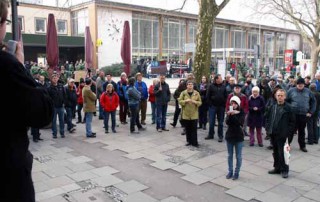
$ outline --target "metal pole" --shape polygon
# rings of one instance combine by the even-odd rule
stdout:
[[[11,0],[12,17],[12,39],[18,41],[19,39],[19,35],[18,37],[19,32],[18,17],[18,13],[17,8],[18,4],[17,0]]]

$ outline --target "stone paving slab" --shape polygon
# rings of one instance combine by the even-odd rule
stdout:
[[[303,195],[305,197],[312,200],[316,201],[320,201],[319,192],[320,194],[320,186],[318,186],[316,187]]]
[[[187,164],[183,164],[175,167],[172,167],[171,169],[183,174],[187,175],[187,174],[195,172],[200,171],[200,169],[191,165]]]
[[[51,165],[53,166],[49,166],[51,167],[43,171],[45,174],[53,178],[53,177],[57,177],[62,176],[69,174],[72,174],[73,172],[72,170],[64,166],[57,166]]]
[[[195,172],[193,173],[187,174],[186,176],[180,177],[183,179],[192,183],[196,185],[200,185],[209,181],[213,179],[212,178],[201,174],[199,172]]]
[[[68,174],[67,176],[76,181],[77,181],[77,182],[86,180],[91,179],[98,177],[99,176],[89,171],[82,171],[80,172],[75,173],[71,174]]]
[[[46,185],[51,189],[60,187],[66,185],[74,183],[74,180],[73,180],[66,176],[59,176],[61,177],[52,178],[48,180],[46,180]]]
[[[136,192],[132,194],[129,194],[124,200],[124,202],[157,202],[157,200],[153,198],[148,195],[141,192]]]
[[[296,187],[289,186],[282,184],[279,185],[270,190],[269,191],[279,195],[281,196],[285,195],[285,197],[292,201],[298,198],[307,192],[302,190],[301,190],[294,188]]]
[[[39,201],[51,198],[62,194],[63,192],[64,194],[64,190],[61,188],[53,188],[55,189],[51,189],[43,192],[36,193],[36,200]]]
[[[80,164],[85,163],[90,161],[94,161],[92,159],[85,156],[77,156],[79,157],[75,157],[68,159],[69,161],[75,164]]]
[[[105,167],[96,168],[89,171],[99,176],[108,176],[119,172],[119,171],[109,166],[103,166]]]
[[[156,161],[156,162],[149,164],[152,166],[157,168],[161,170],[166,170],[176,166],[178,165],[167,161],[161,160],[160,161]]]
[[[292,179],[289,179],[283,183],[284,185],[291,186],[297,189],[300,189],[305,191],[309,191],[316,187],[317,185],[318,184],[311,183],[307,181],[295,178],[290,178]]]
[[[116,184],[117,185],[113,185],[116,187],[128,194],[131,194],[135,192],[142,191],[149,188],[149,187],[146,186],[142,184],[135,180],[131,180],[129,181],[128,181]]]
[[[224,173],[226,172],[224,172],[213,167],[209,167],[207,168],[206,168],[200,171],[198,171],[198,173],[209,177],[213,179],[220,177],[226,174]]]
[[[46,174],[44,172],[40,171],[41,172],[32,172],[32,178],[33,182],[45,181],[51,178]]]
[[[63,198],[64,197],[59,195],[48,199],[42,200],[40,201],[43,202],[66,202],[66,200],[67,199]]]
[[[180,198],[173,196],[171,196],[167,198],[160,201],[161,202],[185,202],[183,200],[179,199]]]
[[[233,188],[232,188],[225,192],[228,194],[241,199],[247,201],[249,201],[253,199],[260,194],[262,193],[255,190],[242,186],[237,186]]]
[[[291,202],[292,200],[291,198],[287,197],[286,198],[287,194],[286,193],[280,194],[275,193],[271,192],[266,192],[256,197],[256,200],[263,202]]]
[[[315,201],[304,197],[301,197],[293,201],[296,202],[313,202]]]
[[[228,189],[230,189],[239,185],[244,182],[240,181],[242,180],[236,180],[226,179],[225,175],[222,176],[209,181],[217,185],[224,187]]]
[[[91,165],[87,163],[82,163],[78,164],[71,164],[67,166],[66,167],[70,169],[74,172],[85,171],[95,169],[93,168],[96,168]]]
[[[133,160],[138,159],[144,157],[144,154],[143,154],[139,152],[132,152],[134,153],[129,153],[125,155],[122,155],[125,157]]]
[[[92,181],[96,183],[100,186],[103,187],[105,187],[117,184],[123,182],[122,180],[112,175],[110,175],[101,177],[93,178]]]

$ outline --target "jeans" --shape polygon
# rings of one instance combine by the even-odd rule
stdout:
[[[86,130],[86,135],[87,137],[92,135],[92,126],[93,112],[86,112],[85,114]]]
[[[116,122],[115,116],[116,112],[117,111],[113,111],[109,112],[104,111],[104,122],[105,130],[108,130],[109,114],[111,116],[111,120],[112,124],[111,127],[113,131],[115,130]]]
[[[227,141],[228,159],[228,170],[231,174],[233,171],[233,157],[234,149],[235,147],[236,159],[236,164],[235,173],[239,174],[242,163],[242,152],[243,142],[231,142]]]
[[[156,121],[156,104],[154,102],[150,102],[152,111],[152,122],[155,123]]]
[[[52,125],[52,133],[54,137],[57,136],[57,123],[56,125],[57,118],[57,114],[59,119],[59,123],[60,135],[63,136],[64,136],[64,108],[62,107],[57,108],[55,107],[54,109]]]
[[[307,123],[308,139],[308,143],[312,143],[316,142],[317,125],[317,121],[318,117],[313,115],[309,118],[308,117]]]
[[[225,107],[221,106],[210,106],[209,109],[209,132],[208,136],[210,137],[214,137],[214,133],[215,119],[217,115],[218,123],[218,135],[221,140],[223,137],[223,127],[225,111]]]
[[[165,105],[158,105],[156,106],[157,110],[157,129],[164,129],[166,126],[166,118],[167,108],[167,104]]]
[[[73,112],[73,108],[69,107],[64,108],[66,109],[67,117],[67,121],[66,119],[67,125],[67,129],[70,130],[73,128],[72,122]]]

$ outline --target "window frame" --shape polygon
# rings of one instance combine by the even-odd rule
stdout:
[[[34,23],[35,29],[35,33],[40,34],[46,34],[47,20],[48,19],[44,18],[35,17],[35,25]],[[43,32],[39,31],[37,31],[37,20],[44,20],[44,31]]]
[[[58,19],[56,20],[57,34],[60,35],[68,35],[68,21],[64,19]],[[58,26],[58,22],[64,22],[65,24],[65,32],[59,32]]]

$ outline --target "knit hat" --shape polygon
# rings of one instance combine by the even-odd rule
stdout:
[[[233,101],[237,103],[239,107],[241,103],[239,96],[238,98],[238,96],[234,96],[230,99],[230,103]]]

